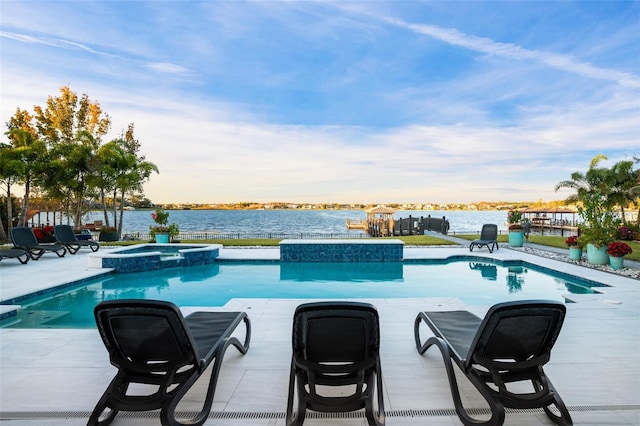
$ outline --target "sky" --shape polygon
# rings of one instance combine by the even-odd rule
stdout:
[[[3,130],[17,108],[33,111],[66,84],[78,95],[85,93],[111,116],[112,126],[103,143],[116,138],[133,122],[143,155],[160,169],[144,186],[144,194],[155,203],[218,203],[283,201],[301,203],[469,203],[481,201],[544,201],[564,199],[572,192],[553,189],[575,171],[586,171],[594,155],[606,154],[605,166],[640,155],[640,1],[143,1],[19,1],[0,1],[0,107]]]

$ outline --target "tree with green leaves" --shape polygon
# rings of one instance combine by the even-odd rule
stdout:
[[[611,204],[618,206],[620,210],[623,223],[627,224],[625,209],[628,205],[633,204],[637,205],[640,201],[640,193],[637,189],[640,182],[640,169],[633,170],[633,161],[626,160],[618,162],[612,166],[608,174],[608,184],[611,189],[608,197]],[[637,223],[640,223],[639,217]]]
[[[566,203],[577,203],[579,212],[584,221],[582,229],[585,240],[600,246],[613,240],[619,220],[614,213],[615,209],[620,209],[623,222],[625,220],[624,209],[631,203],[639,201],[633,188],[637,187],[640,170],[633,170],[633,161],[621,161],[615,164],[611,169],[599,166],[600,161],[608,159],[605,155],[599,154],[592,159],[587,173],[575,172],[571,174],[571,179],[560,182],[555,187],[556,191],[562,188],[569,188],[577,191],[566,199]]]
[[[102,138],[108,131],[111,125],[111,118],[102,109],[98,102],[91,101],[86,93],[79,97],[67,85],[60,88],[60,95],[56,97],[49,96],[45,108],[38,106],[34,107],[37,132],[46,143],[50,151],[47,174],[51,177],[44,182],[44,188],[48,194],[54,198],[63,198],[67,211],[67,217],[73,217],[74,223],[79,224],[83,215],[87,209],[86,202],[91,188],[88,179],[99,168],[96,155]]]
[[[124,212],[126,194],[136,191],[142,191],[142,184],[148,180],[153,172],[158,173],[158,169],[156,165],[146,160],[145,156],[139,154],[140,144],[134,135],[134,124],[130,123],[127,129],[119,140],[115,141],[122,149],[124,155],[121,157],[126,160],[121,163],[121,167],[114,183],[119,194],[114,193],[114,203],[117,198],[119,201],[119,211],[118,232],[121,233],[122,223],[122,219]]]
[[[120,137],[103,145],[102,140],[111,126],[111,119],[101,108],[98,102],[91,101],[86,93],[79,97],[67,86],[62,86],[58,97],[49,96],[45,107],[35,106],[33,115],[19,108],[6,124],[11,145],[7,146],[0,165],[0,178],[3,184],[8,184],[9,191],[12,184],[20,183],[26,187],[20,225],[25,222],[31,188],[35,186],[46,194],[47,198],[62,202],[66,207],[67,220],[73,219],[75,226],[80,225],[83,214],[88,210],[90,202],[99,198],[103,207],[106,226],[118,227],[118,232],[122,232],[122,219],[127,196],[137,191],[142,192],[142,186],[158,168],[139,153],[140,143],[135,139],[133,122]],[[112,195],[112,226],[107,214],[107,194]],[[119,221],[117,215],[119,209]]]
[[[0,144],[0,183],[6,192],[5,193],[6,205],[7,231],[11,230],[13,219],[13,206],[11,189],[14,184],[18,183],[19,176],[23,175],[23,164],[17,156],[15,151],[10,144]],[[8,240],[3,221],[2,216],[0,216],[0,243],[5,244]]]
[[[44,143],[28,130],[20,128],[11,130],[7,133],[11,141],[12,146],[7,154],[9,159],[12,163],[11,169],[16,173],[14,176],[16,181],[24,185],[25,191],[18,222],[18,226],[25,226],[27,219],[27,213],[29,209],[29,197],[33,184],[37,186],[41,179],[41,172],[46,165],[47,149]]]
[[[128,128],[120,137],[105,144],[98,150],[99,167],[95,176],[94,184],[99,190],[106,225],[117,227],[117,232],[122,233],[122,221],[127,195],[135,191],[142,191],[142,184],[148,180],[153,172],[158,172],[157,166],[138,154],[140,144],[134,136],[134,124],[129,124]],[[112,221],[108,216],[107,193],[111,193],[111,201]]]
[[[582,200],[589,194],[598,191],[602,194],[607,194],[609,190],[607,186],[607,177],[608,169],[597,166],[603,160],[608,158],[603,154],[599,154],[592,159],[588,171],[584,173],[578,171],[571,173],[571,179],[559,182],[555,187],[556,191],[565,188],[572,189],[577,192],[568,196],[565,201],[566,204],[578,203]]]

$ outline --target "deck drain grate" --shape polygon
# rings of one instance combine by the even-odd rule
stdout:
[[[92,412],[84,411],[26,411],[22,412],[12,411],[0,412],[0,421],[34,419],[69,419],[88,418]],[[442,409],[422,409],[390,410],[385,412],[386,417],[398,418],[456,416],[455,409],[446,408]],[[209,419],[285,419],[285,412],[248,412],[217,411],[210,413]],[[584,406],[567,406],[570,412],[624,411],[640,410],[640,405],[600,405]],[[312,419],[339,419],[364,418],[364,411],[342,413],[324,413],[308,411],[306,417]],[[144,412],[119,412],[117,417],[133,419],[154,419],[159,417],[159,411],[148,411]],[[505,408],[506,413],[543,413],[543,409],[513,409]],[[466,411],[473,416],[491,414],[489,408],[471,408]],[[176,417],[182,419],[195,417],[196,412],[183,411],[177,413]]]

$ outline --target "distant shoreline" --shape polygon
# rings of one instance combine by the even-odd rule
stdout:
[[[306,203],[238,203],[216,204],[166,203],[157,206],[167,210],[365,210],[382,205],[394,210],[428,211],[505,211],[514,209],[537,208],[549,208],[568,207],[563,201],[539,202],[493,202],[434,204],[412,203],[401,204],[397,203],[377,204],[356,204]],[[155,207],[142,207],[138,210],[151,210]]]

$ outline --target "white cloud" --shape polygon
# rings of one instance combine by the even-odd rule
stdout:
[[[548,52],[526,49],[510,43],[497,42],[490,39],[466,34],[454,29],[446,29],[431,25],[413,24],[398,19],[389,18],[385,21],[421,34],[429,36],[453,45],[488,54],[520,60],[531,60],[543,63],[551,67],[591,78],[613,81],[623,86],[635,88],[640,88],[640,78],[632,73],[596,67],[588,63],[577,61],[569,56]]]
[[[149,63],[145,65],[151,69],[158,72],[170,74],[188,74],[189,70],[182,66],[169,63]]]

